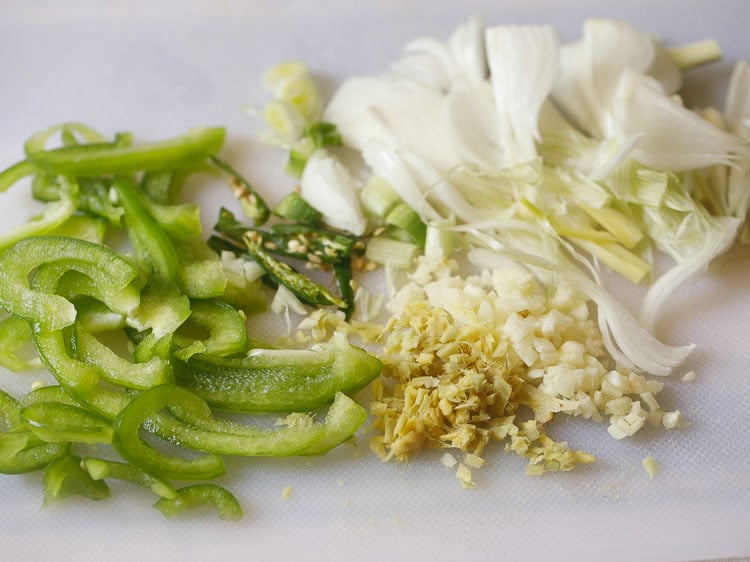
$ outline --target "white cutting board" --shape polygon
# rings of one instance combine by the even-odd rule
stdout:
[[[659,334],[669,342],[698,344],[688,366],[699,374],[694,383],[671,380],[663,396],[666,407],[680,408],[693,423],[691,428],[672,432],[648,430],[628,441],[612,441],[603,425],[571,418],[552,425],[551,435],[597,455],[599,462],[571,473],[526,477],[523,460],[491,448],[488,466],[477,473],[478,487],[465,491],[433,453],[405,465],[383,464],[368,451],[364,438],[319,459],[232,459],[222,482],[236,493],[248,513],[242,522],[224,523],[209,510],[168,522],[151,506],[153,496],[130,485],[113,483],[113,498],[98,503],[76,498],[42,509],[40,475],[0,476],[0,558],[4,560],[519,560],[684,560],[750,556],[750,251],[741,249],[673,296]],[[370,2],[331,0],[313,2],[231,1],[110,2],[5,0],[0,8],[0,167],[21,159],[22,142],[34,131],[65,120],[81,120],[108,134],[127,129],[144,141],[178,134],[195,125],[226,125],[229,135],[225,155],[273,200],[294,185],[282,172],[283,156],[253,141],[262,124],[241,110],[250,103],[260,106],[268,99],[260,84],[263,69],[280,60],[300,57],[310,65],[328,94],[346,75],[381,72],[408,40],[424,34],[444,38],[472,13],[483,15],[486,23],[552,23],[565,39],[575,39],[585,16],[622,17],[664,38],[671,45],[709,37],[720,39],[726,61],[691,73],[687,81],[689,103],[705,104],[720,100],[733,61],[750,54],[750,4],[742,1],[643,1],[615,2],[532,0],[443,2],[410,0]],[[0,226],[23,221],[34,209],[28,192],[20,188],[0,196]],[[199,193],[207,226],[212,224],[219,204],[233,202],[219,185],[215,191]],[[0,386],[23,393],[38,376],[4,374]],[[647,454],[657,459],[659,475],[650,480],[640,463]],[[293,489],[288,499],[280,498],[287,485]],[[638,291],[624,291],[635,300]]]

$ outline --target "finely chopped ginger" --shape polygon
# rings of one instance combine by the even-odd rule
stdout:
[[[422,257],[407,282],[386,306],[392,316],[382,332],[384,375],[374,383],[371,409],[377,434],[369,440],[371,448],[384,460],[407,460],[423,448],[446,448],[459,450],[463,460],[456,463],[456,476],[464,486],[473,486],[471,469],[483,466],[482,453],[490,440],[506,441],[506,448],[528,459],[527,474],[572,470],[577,464],[593,462],[594,457],[547,436],[544,427],[558,412],[599,421],[609,418],[609,434],[617,440],[634,434],[648,422],[670,428],[684,423],[680,411],[664,412],[655,398],[664,385],[633,372],[611,367],[596,322],[590,318],[586,299],[562,283],[548,290],[527,270],[519,266],[485,271],[465,278],[458,275],[458,263],[444,258]]]

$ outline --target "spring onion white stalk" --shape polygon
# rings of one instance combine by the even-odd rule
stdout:
[[[603,19],[587,19],[580,39],[560,46],[555,30],[546,26],[499,26],[485,29],[476,17],[459,26],[445,43],[432,38],[413,40],[390,69],[379,76],[350,78],[336,91],[322,115],[337,126],[345,144],[363,157],[357,177],[375,176],[386,185],[427,224],[424,252],[443,256],[452,245],[445,234],[470,246],[492,246],[498,259],[520,259],[549,283],[566,282],[589,296],[597,304],[600,327],[609,352],[620,365],[663,376],[686,358],[692,346],[667,346],[654,337],[663,303],[677,288],[730,246],[743,225],[750,240],[750,229],[746,226],[750,195],[750,68],[740,63],[732,77],[723,114],[715,110],[691,111],[676,94],[682,84],[682,68],[708,62],[721,53],[712,41],[674,48],[627,23]],[[634,283],[651,283],[640,311],[640,321],[602,285],[600,272],[605,266]],[[672,268],[655,279],[654,252],[659,250],[676,262]],[[332,216],[340,213],[330,197],[315,206]],[[383,222],[384,212],[369,211],[368,215]],[[374,200],[373,208],[392,203]]]
[[[372,238],[367,245],[365,256],[370,261],[383,265],[387,264],[399,269],[407,269],[412,266],[414,260],[418,254],[419,248],[416,244],[381,236]]]

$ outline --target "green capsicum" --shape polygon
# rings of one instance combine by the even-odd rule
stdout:
[[[329,342],[316,345],[310,349],[296,350],[254,349],[245,357],[219,357],[206,354],[195,354],[186,361],[176,357],[173,365],[176,380],[182,385],[193,390],[212,406],[220,409],[241,412],[280,412],[311,411],[332,400],[337,392],[353,392],[362,388],[380,374],[383,365],[378,359],[359,348],[348,343],[343,335],[338,334]]]
[[[239,520],[245,515],[237,499],[225,488],[212,484],[196,484],[188,486],[179,489],[175,498],[163,498],[157,501],[154,505],[165,517],[170,518],[196,507],[208,503],[213,504],[219,512],[219,517],[223,520]]]
[[[49,236],[40,236],[22,239],[7,250],[0,260],[0,307],[11,313],[37,323],[41,328],[55,330],[72,324],[76,316],[75,306],[68,300],[52,293],[33,290],[29,285],[28,276],[34,270],[45,263],[58,263],[67,271],[78,271],[93,280],[112,309],[124,313],[130,313],[139,303],[138,281],[140,273],[131,263],[105,246],[73,238]]]
[[[365,410],[345,394],[338,392],[323,422],[313,422],[309,416],[293,414],[278,427],[267,429],[255,425],[241,424],[182,408],[179,402],[175,402],[170,415],[153,416],[147,421],[146,428],[165,439],[193,449],[221,455],[246,456],[264,456],[283,457],[287,456],[321,454],[351,438],[367,417]]]

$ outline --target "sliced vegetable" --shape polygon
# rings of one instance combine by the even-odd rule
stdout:
[[[102,480],[110,478],[128,481],[148,488],[153,492],[163,498],[172,499],[177,498],[177,493],[173,486],[166,480],[155,476],[134,465],[113,461],[91,457],[87,457],[82,460],[83,467],[94,480]]]
[[[337,392],[353,392],[362,388],[380,374],[381,362],[361,349],[351,345],[341,336],[336,336],[330,342],[316,345],[307,350],[254,349],[244,358],[224,358],[203,354],[192,355],[186,362],[177,358],[174,363],[176,380],[182,385],[193,390],[211,405],[221,409],[245,412],[280,412],[311,411],[332,400]]]
[[[207,503],[213,504],[219,512],[219,517],[223,520],[231,521],[242,519],[244,513],[237,499],[225,488],[211,484],[197,484],[178,489],[176,498],[162,498],[153,505],[166,517],[170,518]]]
[[[215,154],[221,147],[224,141],[225,131],[222,127],[201,127],[192,129],[183,135],[167,140],[140,145],[124,146],[108,143],[75,145],[46,150],[42,147],[47,135],[43,134],[33,137],[26,143],[26,157],[36,168],[57,174],[66,174],[78,176],[93,176],[105,174],[121,174],[149,170],[160,170],[185,166]]]
[[[133,399],[118,415],[114,421],[114,435],[113,444],[116,450],[129,462],[147,471],[159,476],[181,480],[202,480],[218,477],[225,472],[224,464],[221,458],[213,454],[204,454],[192,459],[185,459],[174,456],[168,456],[145,442],[139,434],[140,429],[149,417],[168,407],[178,408],[200,417],[210,416],[210,410],[203,400],[191,392],[183,388],[168,384],[153,387]]]
[[[105,482],[92,479],[90,475],[81,467],[81,458],[74,455],[66,455],[50,463],[46,468],[43,475],[44,495],[44,504],[46,505],[54,501],[73,495],[81,495],[94,500],[104,499],[110,496],[110,490]]]

